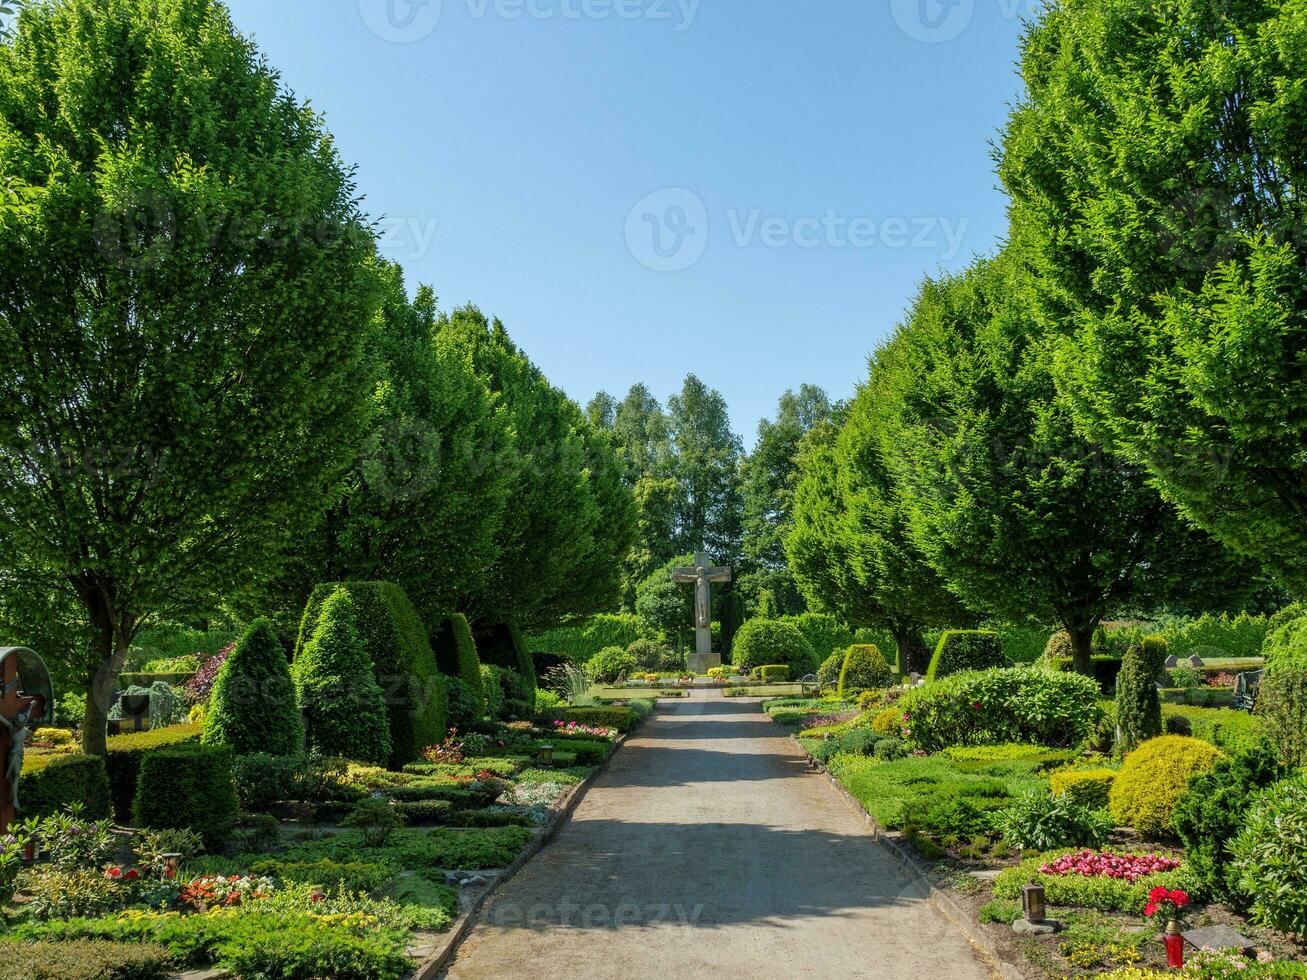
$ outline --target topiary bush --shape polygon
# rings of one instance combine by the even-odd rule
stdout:
[[[981,670],[1006,666],[1007,662],[1003,655],[1000,638],[996,632],[981,630],[949,630],[941,636],[933,655],[927,673],[928,680],[933,681],[966,671]]]
[[[349,595],[354,611],[355,627],[373,678],[382,692],[391,744],[388,764],[397,767],[418,757],[422,748],[442,738],[447,726],[446,693],[425,627],[408,596],[398,585],[386,582],[348,582],[319,585],[311,595],[302,618],[295,658],[299,658],[316,630],[326,600],[337,591]]]
[[[52,754],[34,755],[29,753],[25,756],[19,793],[22,817],[52,815],[75,803],[83,807],[84,816],[92,820],[107,817],[111,814],[110,788],[104,758],[79,754]]]
[[[1263,744],[1253,749],[1218,761],[1212,769],[1193,778],[1175,808],[1173,826],[1183,845],[1190,870],[1208,892],[1221,901],[1238,905],[1242,904],[1237,878],[1232,865],[1231,844],[1244,826],[1246,813],[1256,794],[1274,783],[1284,774],[1269,745]]]
[[[480,626],[474,633],[478,655],[481,661],[511,672],[516,676],[518,685],[515,693],[505,695],[510,699],[533,703],[537,682],[534,665],[531,656],[518,628],[511,622]]]
[[[906,692],[899,702],[904,725],[912,741],[926,751],[938,751],[951,746],[976,746],[1021,743],[1064,747],[1076,745],[1089,735],[1101,716],[1098,687],[1093,680],[1082,675],[1048,671],[1030,667],[977,671],[954,675]]]
[[[202,731],[197,725],[179,725],[163,729],[112,736],[107,739],[105,761],[115,819],[125,823],[130,821],[141,762],[150,753],[189,744],[198,744]]]
[[[1297,768],[1307,765],[1307,665],[1298,666],[1297,662],[1286,658],[1279,661],[1267,671],[1261,684],[1256,703],[1256,715],[1261,721],[1265,736],[1274,749],[1281,763],[1288,768]]]
[[[1055,795],[1065,795],[1081,805],[1097,809],[1107,809],[1109,802],[1110,791],[1117,774],[1115,770],[1105,769],[1057,772],[1050,774],[1050,792]]]
[[[1157,679],[1165,660],[1165,643],[1158,638],[1148,638],[1128,648],[1117,681],[1116,713],[1117,721],[1117,749],[1123,753],[1129,752],[1144,742],[1163,733],[1162,711],[1157,686]]]
[[[487,664],[482,664],[481,668],[482,680],[482,689],[485,695],[485,709],[486,717],[493,721],[503,719],[506,701],[504,687],[501,679],[503,672],[502,668]]]
[[[204,717],[202,743],[206,745],[230,745],[236,754],[263,752],[279,755],[291,755],[299,749],[304,734],[290,676],[289,664],[271,621],[262,617],[253,623],[219,670]]]
[[[854,644],[847,649],[839,678],[838,694],[842,698],[849,697],[860,691],[874,690],[888,687],[893,682],[893,676],[888,664],[878,648],[871,644]]]
[[[305,747],[327,755],[380,764],[389,762],[392,750],[388,712],[358,631],[354,600],[347,590],[335,590],[323,601],[314,631],[295,660],[292,672],[298,700],[305,719]]]
[[[845,651],[835,651],[819,667],[817,673],[818,683],[824,688],[836,685],[843,667],[845,656]]]
[[[1249,900],[1253,921],[1290,933],[1307,934],[1307,820],[1307,775],[1299,775],[1273,785],[1256,796],[1247,810],[1242,829],[1232,844],[1232,870],[1239,892]]]
[[[232,753],[228,746],[214,747],[190,747],[162,750],[148,754],[142,760],[132,812],[134,824],[142,828],[192,830],[202,838],[206,850],[217,851],[228,840],[235,825],[237,810],[237,799],[232,772]]]
[[[611,683],[636,671],[637,665],[634,657],[621,647],[614,646],[603,649],[587,662],[586,670],[595,681],[602,683]]]
[[[445,678],[457,678],[464,684],[475,702],[475,717],[481,717],[485,710],[480,667],[481,665],[472,631],[466,617],[461,614],[453,614],[440,620],[431,635],[438,670]]]
[[[1174,817],[1177,804],[1186,791],[1190,778],[1211,770],[1225,754],[1205,741],[1182,736],[1162,736],[1148,741],[1127,756],[1110,792],[1109,805],[1112,815],[1119,823],[1133,827],[1146,837],[1153,839],[1175,838]]]
[[[790,680],[790,666],[783,664],[777,665],[765,665],[759,668],[759,676],[764,683],[782,683]]]
[[[748,621],[737,631],[732,648],[732,662],[738,668],[753,671],[765,665],[784,664],[791,668],[791,676],[801,677],[816,670],[817,658],[812,646],[797,627],[788,622],[755,618]]]

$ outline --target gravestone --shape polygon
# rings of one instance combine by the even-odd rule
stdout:
[[[691,673],[700,674],[705,673],[710,669],[722,666],[721,656],[712,652],[711,609],[711,583],[731,582],[731,569],[727,567],[710,566],[706,553],[696,553],[694,567],[672,569],[673,580],[678,583],[693,583],[695,587],[695,625],[696,649],[688,658],[688,666]]]
[[[0,648],[0,760],[4,761],[0,775],[0,832],[9,827],[20,807],[19,787],[26,744],[33,730],[53,714],[54,701],[49,672],[40,656],[27,647]]]
[[[1204,662],[1202,658],[1195,654],[1190,656],[1188,659],[1190,665],[1200,668],[1204,666]]]
[[[1256,951],[1251,941],[1226,925],[1216,925],[1184,931],[1183,937],[1187,944],[1198,949],[1205,948],[1219,950],[1237,949],[1246,955],[1253,955]]]
[[[1175,654],[1171,654],[1166,659],[1163,666],[1168,669],[1174,668],[1178,666],[1178,658]]]

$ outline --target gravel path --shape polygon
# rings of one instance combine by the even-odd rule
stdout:
[[[716,692],[698,692],[690,700],[662,702],[662,707],[617,754],[554,840],[496,895],[448,969],[448,977],[473,980],[503,977],[562,978],[714,977],[903,978],[978,980],[991,975],[965,939],[933,910],[918,887],[907,880],[823,779],[810,772],[784,732],[761,713],[755,700],[721,698]]]

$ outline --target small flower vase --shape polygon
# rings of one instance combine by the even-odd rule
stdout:
[[[1176,920],[1170,920],[1167,926],[1164,938],[1167,954],[1168,967],[1177,970],[1184,969],[1184,939],[1179,924]]]

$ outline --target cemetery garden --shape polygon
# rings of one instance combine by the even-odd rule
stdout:
[[[753,976],[792,956],[794,973],[860,974],[889,954],[905,976],[940,974],[915,941],[920,928],[956,976],[1307,979],[1307,380],[1307,217],[1297,185],[1307,171],[1307,17],[1290,1],[1059,0],[1031,17],[1019,49],[1021,91],[993,150],[1011,224],[991,254],[924,279],[898,325],[873,325],[866,374],[843,401],[808,383],[784,393],[747,452],[721,394],[692,373],[663,404],[642,384],[579,404],[549,379],[497,318],[470,304],[448,309],[381,252],[376,219],[316,105],[296,95],[220,0],[4,0],[0,19],[0,980],[158,980],[183,974],[251,980],[397,980],[509,961],[518,976],[631,975],[655,962],[650,943],[669,943],[679,975],[718,972],[705,949]],[[719,906],[673,927],[495,929],[495,896],[603,889],[616,905],[691,877]],[[524,936],[558,955],[517,954]]]

